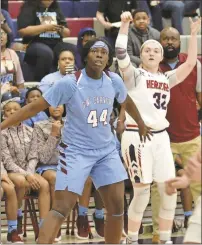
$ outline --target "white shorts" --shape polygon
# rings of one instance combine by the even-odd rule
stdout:
[[[197,243],[201,244],[202,243],[201,230],[201,196],[200,196],[197,201],[196,206],[194,210],[193,214],[190,218],[189,221],[189,225],[184,238],[184,242],[189,243]]]
[[[168,135],[166,131],[155,133],[154,132],[150,142],[147,138],[146,143],[141,143],[140,140],[139,133],[135,129],[127,129],[123,134],[122,139],[122,154],[125,163],[128,168],[129,175],[132,182],[138,183],[149,184],[155,181],[161,183],[175,177],[175,169],[173,157],[170,146],[170,140]]]

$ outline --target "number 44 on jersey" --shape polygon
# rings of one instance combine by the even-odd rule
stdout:
[[[96,114],[98,114],[96,110],[94,110],[90,111],[89,116],[88,114],[88,118],[87,120],[88,124],[92,124],[92,126],[93,128],[98,126],[99,121],[101,124],[102,122],[104,126],[108,124],[107,121],[107,117],[108,111],[107,109],[103,109],[103,110],[100,116],[98,115]]]

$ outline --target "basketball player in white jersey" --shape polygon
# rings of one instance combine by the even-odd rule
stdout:
[[[122,137],[122,152],[134,189],[134,197],[130,205],[128,215],[128,236],[125,243],[136,243],[138,239],[138,233],[143,215],[149,201],[150,193],[150,185],[153,181],[157,182],[161,198],[161,203],[159,217],[159,229],[160,239],[162,243],[170,243],[171,234],[171,230],[175,212],[177,195],[168,196],[165,191],[165,182],[171,178],[175,178],[175,171],[172,153],[170,147],[170,141],[166,129],[169,124],[166,118],[167,107],[170,97],[170,89],[184,80],[189,74],[195,66],[197,58],[197,39],[196,35],[200,28],[201,20],[194,22],[190,19],[191,31],[191,35],[187,61],[175,70],[170,71],[165,74],[161,73],[159,69],[159,64],[163,58],[163,49],[160,43],[154,40],[148,40],[143,43],[140,52],[140,56],[142,63],[140,68],[136,68],[132,66],[129,56],[127,53],[128,32],[130,21],[132,21],[132,17],[130,12],[124,12],[121,16],[121,25],[118,37],[116,43],[116,54],[120,71],[126,86],[129,94],[135,103],[139,111],[141,111],[143,119],[148,126],[152,129],[153,135],[151,141],[146,142],[142,142],[139,137],[137,124],[126,112],[126,130]]]
[[[193,180],[199,182],[201,182],[201,163],[202,165],[201,157],[201,153],[202,155],[201,149],[189,160],[185,169],[185,173],[182,177],[177,177],[168,181],[167,182],[167,189],[166,187],[167,194],[171,195],[174,193],[175,195],[176,189],[178,189],[185,188],[190,185],[190,181]],[[202,243],[201,230],[201,195],[197,200],[193,214],[190,218],[189,221],[189,225],[184,238],[184,243],[191,244],[191,243],[200,244]]]

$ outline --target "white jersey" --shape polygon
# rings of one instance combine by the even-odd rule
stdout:
[[[170,89],[172,86],[172,81],[176,81],[176,70],[170,71],[164,74],[160,72],[153,74],[145,70],[140,68],[136,68],[132,67],[134,71],[134,76],[133,78],[134,82],[133,86],[128,87],[128,93],[136,105],[140,113],[142,118],[147,126],[151,127],[154,130],[161,130],[166,128],[169,126],[169,122],[166,120],[167,106],[169,102],[170,98]],[[137,125],[136,123],[128,113],[126,113],[126,123],[130,125]]]
[[[166,119],[167,108],[170,98],[170,89],[182,81],[177,81],[176,74],[176,70],[169,71],[164,74],[160,72],[153,74],[141,68],[135,68],[131,63],[130,58],[127,52],[128,35],[123,34],[119,34],[117,38],[115,47],[116,49],[116,54],[120,72],[128,91],[129,96],[130,96],[136,105],[146,125],[157,131],[162,130],[168,127],[169,123]],[[137,126],[137,124],[126,112],[126,123],[132,126]]]

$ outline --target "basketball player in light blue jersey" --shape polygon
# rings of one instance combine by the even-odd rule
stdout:
[[[56,178],[55,195],[55,201],[52,208],[40,229],[38,243],[42,244],[47,243],[52,243],[60,227],[74,206],[78,196],[82,194],[85,182],[88,176],[91,176],[95,186],[99,191],[104,203],[107,212],[105,228],[105,242],[109,244],[116,244],[120,243],[123,225],[124,199],[124,180],[127,179],[127,174],[116,149],[116,144],[109,123],[115,97],[121,105],[121,110],[118,122],[119,126],[124,123],[125,115],[125,109],[138,124],[139,128],[140,137],[144,139],[149,138],[150,130],[144,123],[135,105],[131,99],[127,94],[125,86],[121,78],[116,74],[112,72],[104,72],[104,70],[111,66],[113,59],[113,54],[111,49],[104,39],[95,39],[87,43],[84,48],[82,57],[86,67],[79,73],[64,76],[60,82],[56,83],[44,94],[42,98],[22,108],[14,117],[10,117],[1,124],[1,130],[9,127],[34,115],[50,106],[57,107],[58,105],[65,104],[68,112],[68,115],[63,129],[61,142],[59,147],[60,153]]]

